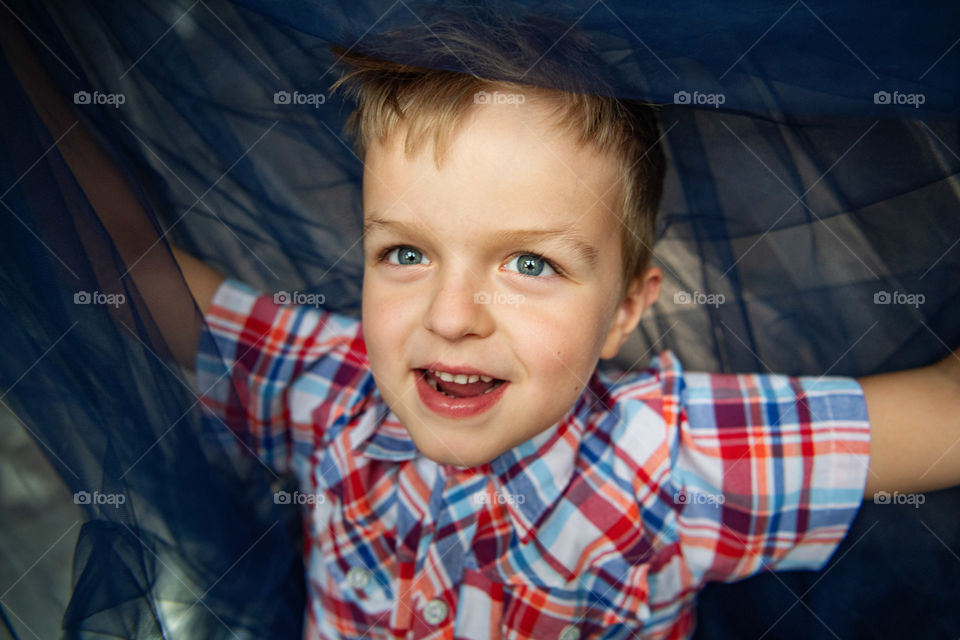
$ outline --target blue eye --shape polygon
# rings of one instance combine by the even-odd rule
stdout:
[[[519,254],[507,264],[512,264],[516,263],[516,269],[511,269],[521,274],[530,276],[551,275],[558,275],[552,264],[545,258],[539,255],[531,253]]]
[[[428,264],[431,262],[418,249],[408,246],[399,246],[389,249],[384,258],[391,264],[405,265]]]

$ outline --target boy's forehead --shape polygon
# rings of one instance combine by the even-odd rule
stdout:
[[[488,214],[491,220],[509,217],[532,228],[553,228],[570,225],[599,209],[607,216],[614,215],[613,208],[618,191],[616,162],[611,154],[602,154],[589,145],[580,145],[571,132],[561,130],[550,107],[535,100],[519,105],[476,105],[450,136],[439,166],[434,155],[433,136],[425,136],[425,142],[408,154],[404,148],[406,129],[396,129],[382,142],[373,142],[367,150],[363,185],[365,220],[375,217],[408,218],[433,209],[456,209]]]

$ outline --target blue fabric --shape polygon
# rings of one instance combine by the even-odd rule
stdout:
[[[50,76],[65,96],[91,94],[75,111],[131,182],[147,214],[137,219],[112,218],[89,202],[4,57],[0,62],[0,235],[0,388],[16,429],[27,429],[49,461],[49,479],[90,495],[75,549],[68,607],[34,603],[44,618],[62,618],[63,637],[297,637],[304,599],[295,508],[273,504],[270,484],[282,482],[257,464],[245,465],[208,443],[186,377],[173,362],[152,302],[161,299],[193,329],[202,321],[166,249],[169,241],[261,290],[322,292],[327,308],[358,315],[362,275],[360,182],[363,168],[341,132],[350,107],[328,89],[337,76],[331,42],[407,62],[464,71],[471,66],[441,53],[412,50],[391,34],[458,13],[470,24],[499,24],[475,4],[229,0],[21,2],[7,4]],[[574,23],[592,44],[592,53],[570,57],[547,36],[530,82],[563,87],[570,66],[594,69],[595,89],[659,103],[669,165],[655,248],[666,279],[660,298],[617,364],[645,364],[652,349],[672,349],[689,370],[859,375],[929,364],[960,343],[960,219],[958,205],[960,79],[960,6],[875,4],[866,7],[825,2],[665,5],[624,1],[494,3],[504,22],[540,24],[545,34],[561,34]],[[954,609],[959,571],[958,491],[933,493],[921,508],[865,504],[845,544],[824,572],[770,575],[708,588],[701,602],[698,638],[757,638],[788,610],[766,638],[849,637],[958,634],[960,614]],[[168,287],[159,297],[123,277],[134,260],[120,249],[119,228],[129,229]],[[32,573],[0,587],[2,616],[12,635],[31,637],[11,602]],[[277,105],[279,91],[325,94],[324,104]],[[81,304],[85,294],[125,295],[120,305]],[[4,540],[31,524],[4,512]],[[683,295],[724,295],[722,305],[685,304]],[[124,504],[92,503],[96,496],[125,495]],[[109,94],[123,94],[124,104],[96,103]],[[903,304],[905,295],[923,296],[922,304]]]

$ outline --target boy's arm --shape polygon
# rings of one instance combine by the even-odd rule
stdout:
[[[869,472],[864,497],[871,500],[878,491],[913,493],[938,489],[960,484],[960,348],[936,364],[914,369],[865,377],[858,380],[864,390],[871,430]]]
[[[125,278],[133,280],[171,353],[182,366],[193,370],[200,324],[187,289],[192,293],[200,310],[205,313],[209,307],[212,296],[223,277],[208,266],[187,254],[173,250],[188,285],[184,287],[171,259],[135,193],[121,172],[79,119],[75,110],[55,85],[32,50],[23,32],[6,13],[0,10],[0,32],[3,52],[72,172],[129,270]]]
[[[208,312],[213,296],[225,277],[205,263],[191,255],[171,245],[171,248],[197,306],[205,316]]]

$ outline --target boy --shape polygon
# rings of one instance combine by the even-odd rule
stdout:
[[[735,580],[766,569],[821,568],[841,540],[862,498],[880,490],[919,491],[956,483],[958,358],[926,368],[862,379],[686,374],[668,351],[643,372],[614,377],[595,371],[598,358],[612,358],[657,296],[662,273],[648,261],[662,171],[655,118],[649,108],[596,102],[578,111],[563,93],[421,70],[345,53],[358,106],[352,120],[364,154],[365,269],[361,323],[307,308],[284,308],[178,254],[213,334],[199,356],[198,387],[215,386],[208,408],[232,426],[250,422],[258,455],[276,469],[292,468],[316,503],[307,505],[310,603],[305,637],[608,638],[683,638],[692,633],[695,592],[708,580]],[[239,405],[223,402],[222,357],[244,399]],[[514,100],[464,100],[464,96],[513,95]],[[386,105],[406,105],[402,118]]]
[[[958,482],[960,369],[957,353],[928,368],[855,379],[685,373],[668,351],[643,371],[614,376],[595,369],[599,358],[612,358],[657,296],[662,274],[648,260],[663,169],[654,114],[646,107],[443,72],[430,72],[345,53],[359,103],[353,122],[363,151],[365,252],[362,322],[307,307],[285,307],[175,250],[185,278],[209,325],[197,352],[197,383],[207,411],[229,426],[271,468],[295,473],[304,492],[309,599],[304,637],[519,638],[683,638],[692,633],[695,593],[708,580],[736,580],[766,569],[820,568],[842,538],[862,498],[879,490],[924,491]],[[85,139],[60,149],[85,190],[114,175]],[[43,116],[56,137],[69,121],[51,107]],[[113,202],[137,206],[127,187],[114,177]],[[177,356],[189,363],[194,348],[167,334]],[[137,285],[149,277],[140,267]]]

